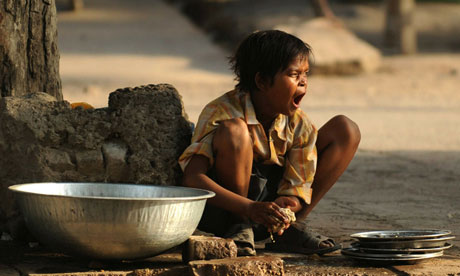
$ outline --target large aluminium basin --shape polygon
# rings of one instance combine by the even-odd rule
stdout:
[[[213,192],[204,190],[181,187],[123,184],[97,183],[33,183],[12,186],[8,188],[14,192],[21,212],[31,233],[41,242],[56,249],[70,254],[99,259],[135,259],[153,256],[180,244],[188,239],[196,228],[202,215],[206,200],[214,196]]]

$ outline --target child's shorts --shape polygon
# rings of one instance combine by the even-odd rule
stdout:
[[[257,201],[273,201],[278,197],[277,194],[278,185],[282,178],[284,172],[283,167],[275,165],[263,165],[254,163],[253,165],[249,188],[248,194],[248,198]],[[224,236],[231,226],[238,223],[241,223],[241,219],[230,212],[220,208],[207,204],[198,227],[199,230],[212,233],[218,236]],[[209,177],[214,180],[216,179],[215,171],[212,168],[208,173]]]

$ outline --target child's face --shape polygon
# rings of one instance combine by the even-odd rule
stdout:
[[[273,115],[282,114],[290,116],[295,113],[296,109],[300,107],[300,103],[307,90],[307,74],[309,70],[308,58],[298,58],[289,64],[286,70],[278,72],[274,77],[273,84],[266,89],[265,94],[267,98],[267,104],[270,105],[270,110],[274,111]]]

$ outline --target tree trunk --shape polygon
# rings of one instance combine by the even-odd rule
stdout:
[[[414,23],[415,0],[389,0],[387,5],[385,40],[385,44],[389,47],[399,48],[400,52],[404,54],[415,54],[417,51],[417,46],[416,29]]]
[[[54,0],[0,0],[0,97],[9,96],[18,96],[34,92],[45,92],[55,97],[59,100],[62,100],[61,84],[59,73],[59,54],[57,44],[57,26],[56,9]]]

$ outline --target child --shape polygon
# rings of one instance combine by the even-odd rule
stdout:
[[[330,239],[312,233],[302,224],[294,224],[290,227],[286,215],[280,212],[280,208],[287,208],[296,213],[297,218],[304,219],[339,178],[353,158],[360,140],[360,133],[357,125],[345,116],[341,115],[334,117],[318,130],[299,107],[302,99],[307,92],[307,75],[309,67],[310,46],[296,37],[281,31],[272,30],[256,32],[248,36],[240,45],[230,61],[238,82],[235,88],[208,104],[201,113],[190,145],[179,158],[179,163],[184,171],[183,186],[206,189],[216,192],[216,196],[208,201],[198,229],[220,236],[233,238],[238,246],[238,255],[255,255],[254,238],[267,238],[267,230],[283,221],[288,229],[279,231],[275,243],[265,245],[272,250],[312,254],[323,254],[341,248]]]

